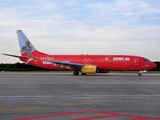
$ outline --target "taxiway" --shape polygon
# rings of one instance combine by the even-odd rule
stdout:
[[[29,72],[4,72],[0,74],[0,119],[5,120],[23,120],[24,117],[27,120],[53,119],[58,120],[90,120],[94,119],[99,120],[112,118],[114,120],[122,119],[124,118],[129,120],[133,118],[137,118],[156,119],[154,118],[160,119],[160,74],[145,74],[141,77],[139,77],[134,73],[113,73],[93,75],[81,76],[73,76],[72,73],[64,73],[42,72],[37,72],[33,73]]]

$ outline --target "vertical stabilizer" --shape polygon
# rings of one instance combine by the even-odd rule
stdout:
[[[21,51],[23,51],[25,47],[31,48],[29,49],[32,51],[37,50],[35,48],[29,40],[22,31],[23,30],[17,30],[17,34],[20,48]]]
[[[32,52],[36,50],[32,44],[29,40],[21,30],[17,30],[17,34],[20,48],[20,50],[23,57],[24,55],[28,54],[30,58],[33,58]]]

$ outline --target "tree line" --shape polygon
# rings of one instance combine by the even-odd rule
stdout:
[[[11,64],[9,63],[5,64],[1,63],[0,66],[0,71],[50,71],[48,70],[34,66],[25,64],[26,63],[22,63],[16,62],[18,63]]]
[[[22,63],[16,62],[18,63],[11,64],[7,63],[9,64],[5,64],[1,63],[0,66],[0,71],[50,71],[52,70],[45,69],[30,65],[24,64],[26,63]],[[157,64],[157,67],[151,70],[152,71],[160,71],[160,63],[159,61],[155,62],[153,62]]]
[[[152,71],[160,71],[160,61],[153,62],[158,65],[157,66],[157,67],[151,70]]]

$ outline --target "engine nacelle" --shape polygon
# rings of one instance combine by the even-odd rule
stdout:
[[[98,67],[93,65],[86,65],[82,67],[81,70],[82,73],[97,73],[98,71]]]

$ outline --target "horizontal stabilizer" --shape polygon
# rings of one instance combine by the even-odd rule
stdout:
[[[20,56],[8,54],[2,53],[2,55],[4,55],[14,57],[19,58],[28,59],[28,57]]]

